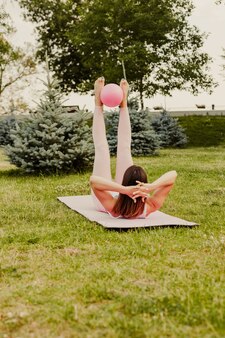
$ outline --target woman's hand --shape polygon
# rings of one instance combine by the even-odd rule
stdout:
[[[133,199],[134,202],[136,202],[136,200],[138,197],[142,197],[142,202],[145,202],[145,200],[148,196],[148,194],[146,190],[146,187],[145,189],[143,188],[141,189],[139,184],[135,185],[137,186],[125,186],[124,189],[124,194],[128,195],[129,197]]]
[[[123,194],[127,195],[128,196],[134,200],[135,203],[136,201],[134,196],[135,192],[137,192],[139,188],[138,189],[138,185],[134,185],[136,186],[124,186],[123,189]]]
[[[149,193],[153,191],[154,191],[154,189],[153,185],[149,183],[144,183],[139,181],[135,181],[137,182],[137,186],[138,186],[140,191],[142,192]]]
[[[140,191],[139,189],[138,191],[137,191],[133,193],[133,199],[136,203],[136,199],[140,197],[142,198],[142,200],[143,204],[149,196],[148,193]]]
[[[131,198],[132,198],[135,203],[137,201],[135,200],[139,197],[141,197],[143,203],[148,198],[150,193],[154,191],[154,189],[153,185],[149,183],[144,183],[139,181],[135,181],[137,182],[137,185],[129,186],[124,186],[124,191],[123,193],[127,195]]]
[[[135,199],[139,197],[143,198],[142,199],[142,202],[145,202],[151,192],[155,190],[154,189],[153,186],[149,183],[144,183],[136,180],[138,189],[133,192],[133,198]]]

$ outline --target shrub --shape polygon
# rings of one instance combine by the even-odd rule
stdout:
[[[159,137],[160,139],[160,146],[163,147],[184,147],[187,143],[187,136],[186,136],[183,128],[179,125],[178,120],[178,119],[172,117],[165,111],[163,111],[157,116],[152,119],[152,126]]]
[[[131,150],[133,156],[147,156],[156,154],[159,147],[159,139],[151,125],[151,122],[149,117],[147,111],[143,110],[130,109],[130,115],[132,134],[132,139]],[[113,113],[108,113],[106,117],[107,131],[107,136],[110,150],[111,154],[115,155],[117,148],[117,131],[119,119],[119,112],[115,111]]]
[[[1,119],[0,120],[0,146],[3,145],[11,145],[13,142],[10,134],[11,130],[15,130],[16,128],[17,121],[15,117],[12,115],[13,116],[8,116]]]
[[[76,117],[70,118],[64,113],[66,112],[61,103],[62,99],[62,95],[59,90],[57,82],[51,79],[48,71],[46,87],[46,91],[35,113],[21,123],[12,134],[13,144],[7,147],[7,153],[10,159],[11,163],[29,173],[47,173],[74,172],[80,172],[92,165],[94,153],[90,127],[88,126],[86,116],[82,111],[76,114]]]

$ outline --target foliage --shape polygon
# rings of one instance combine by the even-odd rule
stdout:
[[[11,115],[13,116],[8,116],[1,119],[0,120],[0,145],[12,145],[11,130],[15,130],[16,128],[17,123],[18,123],[15,117],[15,116]]]
[[[129,97],[129,94],[128,96],[128,102],[127,100],[128,108],[131,110],[136,110],[136,111],[140,110],[140,105],[137,97]]]
[[[38,57],[45,62],[45,56],[47,51],[51,67],[54,71],[55,75],[60,83],[61,88],[65,91],[78,90],[80,87],[82,82],[88,80],[90,71],[91,70],[83,65],[82,56],[78,50],[77,46],[72,42],[68,35],[70,31],[74,31],[76,28],[79,15],[78,14],[78,6],[81,1],[77,0],[55,1],[57,0],[19,0],[20,4],[26,9],[25,16],[36,24],[36,29],[38,33],[38,39],[39,49],[37,53]]]
[[[209,90],[214,84],[212,78],[208,73],[210,57],[201,50],[206,36],[195,26],[191,25],[189,18],[194,7],[191,0],[172,0],[158,1],[154,0],[140,1],[132,0],[128,1],[120,0],[107,1],[103,0],[84,1],[74,0],[57,1],[45,0],[20,0],[21,5],[27,10],[26,17],[37,24],[40,47],[39,54],[43,59],[45,50],[48,50],[53,68],[62,85],[65,90],[72,90],[87,91],[92,89],[92,84],[97,77],[103,73],[108,82],[118,83],[122,75],[122,61],[124,61],[128,80],[132,85],[132,90],[140,93],[141,101],[143,101],[143,95],[150,97],[158,92],[168,96],[175,89],[184,89],[196,94],[200,89]]]
[[[59,90],[57,81],[51,79],[49,73],[48,74],[46,85],[46,92],[41,100],[36,113],[18,126],[16,131],[12,132],[13,145],[7,147],[7,152],[10,159],[11,163],[21,168],[26,172],[41,173],[80,172],[86,169],[92,164],[93,158],[93,149],[90,129],[85,118],[85,114],[81,112],[74,118],[69,118],[64,113],[66,112],[61,103],[62,95]]]
[[[6,89],[10,87],[17,82],[22,79],[26,78],[31,75],[35,73],[36,66],[32,52],[27,50],[25,51],[21,48],[15,47],[10,43],[9,39],[9,35],[14,32],[14,31],[9,15],[5,12],[3,7],[0,7],[0,98],[1,98]]]
[[[167,147],[183,147],[185,146],[187,142],[187,138],[185,134],[184,129],[179,125],[179,121],[175,118],[165,111],[163,111],[158,115],[153,118],[151,123],[157,135],[159,136],[160,140],[160,146],[164,148]]]
[[[131,148],[133,156],[147,156],[156,154],[159,147],[159,140],[152,127],[147,111],[143,110],[130,109],[130,115],[132,134],[132,141]],[[110,150],[111,154],[115,155],[117,150],[117,131],[119,119],[119,112],[115,111],[114,112],[107,114],[106,122],[107,126],[107,136]]]
[[[5,40],[5,44],[8,45],[4,54],[0,52],[0,63],[1,61],[0,70],[0,75],[1,79],[0,86],[0,97],[6,89],[11,86],[16,82],[29,76],[36,72],[36,65],[33,57],[28,50],[24,51],[20,48],[14,48],[7,43]]]

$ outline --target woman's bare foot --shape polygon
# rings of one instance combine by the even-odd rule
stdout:
[[[95,105],[97,106],[101,106],[104,104],[101,102],[100,95],[101,91],[104,86],[105,82],[105,81],[104,77],[102,77],[98,78],[95,82],[94,86],[95,100]]]
[[[127,107],[127,100],[129,88],[129,86],[128,82],[124,79],[122,79],[120,83],[120,86],[123,92],[123,99],[120,105],[121,108]]]

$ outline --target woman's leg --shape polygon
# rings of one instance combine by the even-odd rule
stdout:
[[[104,85],[104,78],[100,78],[96,80],[94,90],[95,88],[95,108],[93,116],[93,120],[92,131],[93,138],[95,150],[95,155],[93,171],[93,175],[99,176],[103,177],[107,179],[111,179],[110,156],[108,144],[106,136],[105,121],[104,122],[103,107],[100,98],[100,92]]]
[[[100,78],[96,80],[94,88],[95,92],[95,107],[93,117],[92,133],[94,144],[95,150],[95,154],[93,170],[93,175],[100,176],[105,178],[111,180],[110,154],[107,140],[106,135],[105,120],[104,122],[103,108],[102,103],[100,99],[100,92],[104,85],[104,78]],[[105,212],[105,209],[97,198],[91,189],[91,195],[92,193],[93,200],[95,207],[98,211],[102,211]]]
[[[134,164],[131,155],[131,127],[129,113],[127,106],[127,98],[129,86],[126,80],[122,79],[120,85],[124,94],[123,100],[120,106],[120,113],[118,129],[117,150],[116,176],[115,179],[116,182],[121,184],[123,179],[123,175],[127,168]]]

